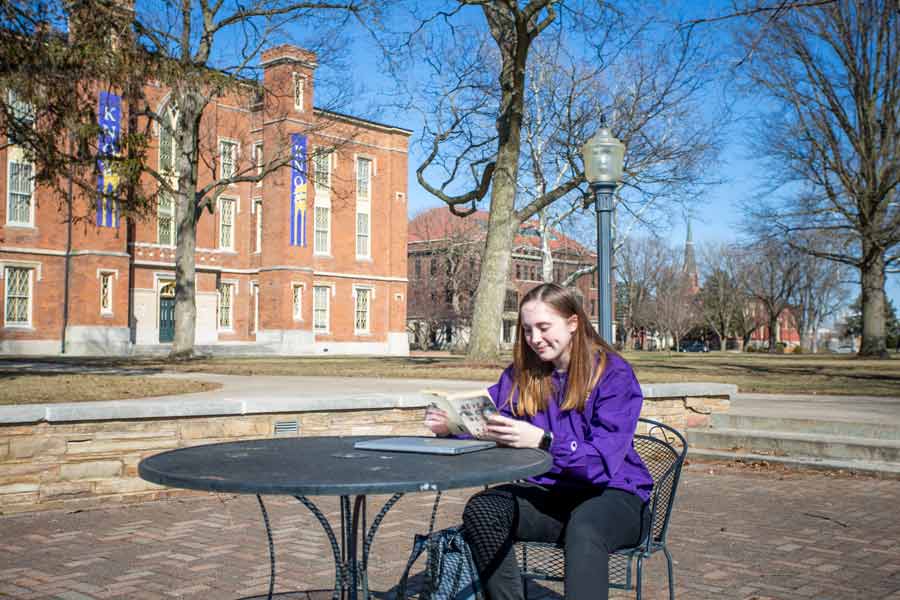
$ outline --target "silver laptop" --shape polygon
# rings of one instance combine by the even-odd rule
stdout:
[[[365,450],[371,450],[455,455],[492,448],[496,446],[495,442],[482,440],[465,440],[450,438],[424,437],[405,436],[401,437],[382,438],[356,442],[353,448]]]

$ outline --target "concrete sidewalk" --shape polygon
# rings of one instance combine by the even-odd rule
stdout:
[[[16,360],[3,362],[5,367],[47,372],[134,373],[156,377],[189,379],[219,383],[223,386],[218,390],[175,396],[166,396],[143,399],[149,401],[181,400],[197,402],[238,399],[256,401],[296,400],[301,397],[332,399],[354,397],[376,398],[380,395],[405,398],[416,397],[422,389],[437,387],[448,389],[466,389],[488,386],[491,382],[477,381],[422,379],[387,379],[354,377],[340,378],[301,376],[270,376],[260,375],[244,376],[201,373],[161,372],[146,373],[140,368],[103,368],[39,361]],[[900,423],[900,389],[896,397],[809,395],[738,393],[732,397],[731,414],[785,418],[817,419],[869,423]]]
[[[685,468],[669,538],[676,564],[677,597],[689,600],[853,600],[900,600],[900,521],[895,517],[900,485],[897,481],[775,469],[760,470],[717,463],[692,463]],[[268,584],[267,545],[258,507],[253,496],[195,495],[186,498],[72,513],[56,512],[0,517],[0,598],[22,600],[208,600],[232,600],[265,596]],[[291,498],[270,497],[266,500],[274,529],[278,572],[275,590],[280,600],[330,597],[297,592],[331,587],[333,568],[325,536],[308,511]],[[433,495],[415,494],[404,497],[386,517],[374,543],[370,573],[373,589],[384,593],[395,585],[407,558],[413,534],[426,528]],[[666,598],[664,561],[661,556],[649,560],[644,597],[650,600]],[[470,489],[445,494],[439,526],[457,522]],[[561,599],[558,586],[539,586],[531,597]],[[334,498],[315,498],[335,523],[338,506]],[[370,501],[370,519],[384,498]],[[612,598],[634,598],[615,591]]]
[[[223,399],[272,400],[305,397],[322,399],[352,396],[373,397],[380,395],[413,399],[418,396],[421,390],[431,388],[454,389],[468,389],[485,387],[492,382],[477,381],[422,379],[333,378],[304,376],[242,376],[199,373],[162,373],[154,376],[184,378],[221,383],[223,387],[217,390],[179,396],[185,400]],[[860,423],[900,423],[900,391],[896,397],[808,395],[738,393],[732,397],[730,414],[788,418],[833,420]]]
[[[756,416],[844,421],[859,423],[900,423],[900,389],[896,397],[815,395],[739,393],[733,399],[729,413]]]

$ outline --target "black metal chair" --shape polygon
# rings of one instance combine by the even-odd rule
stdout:
[[[688,446],[684,437],[672,427],[649,419],[641,418],[634,439],[634,447],[652,475],[654,484],[651,496],[645,509],[650,512],[651,527],[646,537],[638,546],[621,549],[610,555],[609,570],[609,587],[628,590],[635,589],[637,600],[641,600],[642,586],[642,561],[661,550],[667,561],[669,600],[674,600],[673,560],[666,545],[666,537],[677,487]],[[517,542],[516,549],[527,599],[528,580],[564,581],[565,565],[563,548],[557,544],[533,542]],[[635,562],[636,566],[636,582],[632,576]]]

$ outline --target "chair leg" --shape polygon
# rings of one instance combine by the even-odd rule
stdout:
[[[642,564],[643,556],[639,554],[637,558],[636,581],[636,600],[641,600],[642,594]]]
[[[674,590],[673,560],[667,548],[664,545],[662,548],[667,561],[668,580],[669,592],[669,600],[675,600]]]

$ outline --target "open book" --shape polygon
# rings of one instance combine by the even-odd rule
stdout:
[[[451,435],[468,434],[475,438],[483,438],[485,434],[487,416],[498,412],[486,389],[479,390],[457,391],[423,390],[424,394],[431,396],[431,404],[447,413],[449,428]]]

